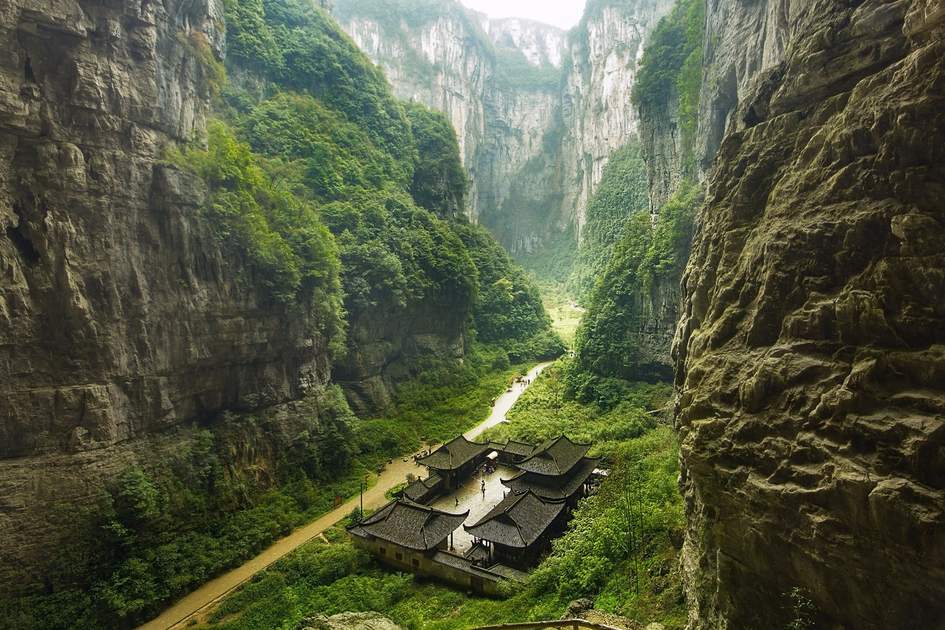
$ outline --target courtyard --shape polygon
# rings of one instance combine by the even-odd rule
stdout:
[[[499,503],[510,490],[501,483],[501,479],[508,479],[515,476],[518,472],[516,468],[499,464],[494,472],[485,474],[479,470],[454,491],[437,499],[430,504],[432,508],[452,513],[460,513],[469,510],[469,515],[463,524],[471,525],[477,522]],[[472,547],[473,539],[461,526],[453,532],[454,553],[464,554]],[[485,495],[481,490],[483,479],[485,483]]]

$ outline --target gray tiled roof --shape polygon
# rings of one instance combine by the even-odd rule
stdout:
[[[542,498],[551,499],[560,499],[567,498],[574,494],[593,472],[600,462],[599,458],[584,457],[564,476],[557,476],[541,475],[530,472],[523,472],[510,479],[500,481],[514,492],[519,493],[530,490]]]
[[[517,465],[520,469],[540,475],[563,475],[569,472],[586,454],[591,446],[573,442],[564,435],[554,439],[549,440],[538,446],[532,454]]]
[[[535,542],[565,508],[564,501],[543,499],[532,492],[527,491],[520,494],[511,493],[474,525],[463,527],[467,532],[475,537],[515,548],[525,548]]]
[[[535,450],[535,446],[527,443],[510,440],[505,443],[493,443],[493,449],[519,456],[528,456]]]
[[[491,449],[489,445],[469,441],[462,435],[439,447],[439,448],[428,456],[417,459],[418,463],[437,470],[453,470],[459,468],[469,461]]]
[[[365,537],[371,536],[411,549],[423,551],[433,549],[465,521],[469,513],[454,514],[445,512],[404,499],[399,499],[389,503],[359,524],[348,529],[354,535]]]
[[[425,497],[441,483],[442,479],[437,473],[432,473],[425,479],[418,479],[407,486],[404,490],[404,496],[413,501],[419,501]]]

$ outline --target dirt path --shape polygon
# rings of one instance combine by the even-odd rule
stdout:
[[[209,608],[270,565],[319,535],[347,516],[359,504],[360,498],[355,496],[338,507],[272,544],[269,548],[240,566],[208,582],[175,603],[155,619],[141,626],[137,630],[162,630],[184,627],[187,621],[197,614]],[[373,486],[364,492],[363,501],[366,510],[378,508],[387,502],[385,492],[405,480],[406,474],[420,472],[412,457],[398,459],[384,469]],[[513,385],[512,391],[504,393],[496,399],[490,417],[463,435],[471,440],[504,420],[506,414],[527,387],[526,385]],[[536,366],[529,371],[526,377],[530,382],[551,363],[547,362]]]

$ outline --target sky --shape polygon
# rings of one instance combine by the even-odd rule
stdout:
[[[527,18],[554,25],[564,29],[568,29],[577,24],[581,17],[586,0],[460,0],[464,5],[494,18],[513,17]]]

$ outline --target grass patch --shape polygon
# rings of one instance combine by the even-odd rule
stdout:
[[[584,313],[584,308],[578,305],[570,292],[559,283],[535,278],[534,282],[540,289],[545,310],[551,319],[551,327],[569,349],[574,349],[576,333]]]

